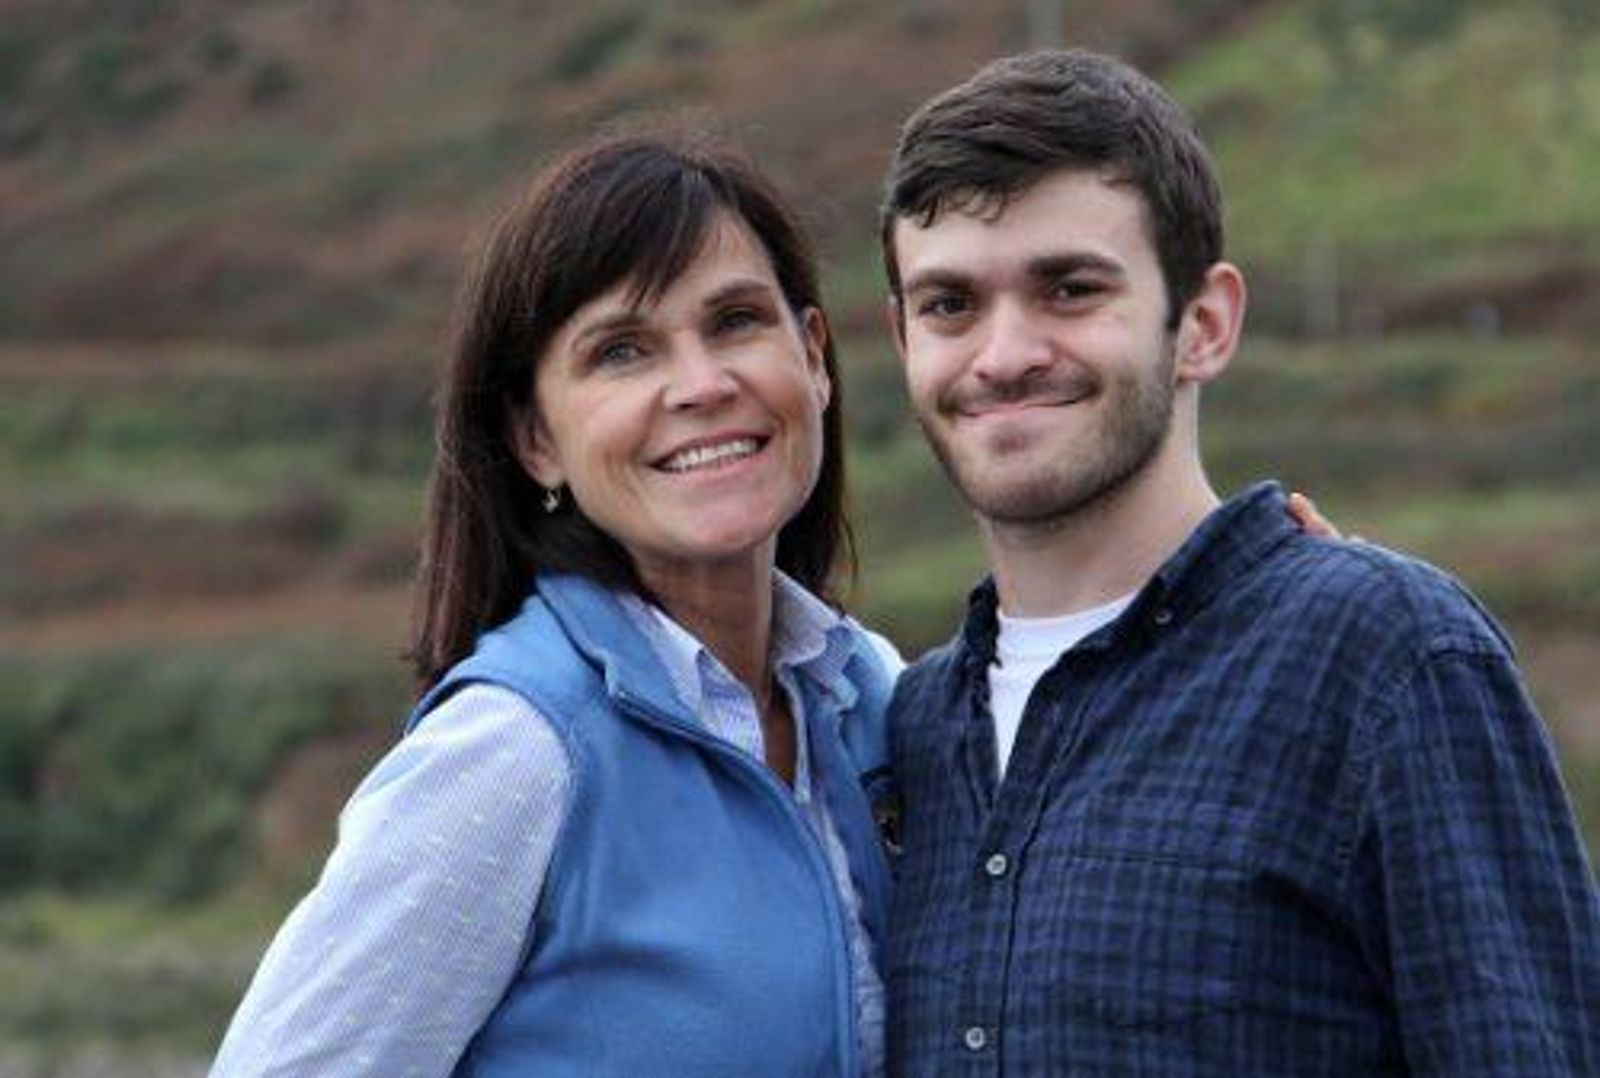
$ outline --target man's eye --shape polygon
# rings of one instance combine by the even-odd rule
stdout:
[[[949,293],[930,296],[919,303],[917,310],[919,315],[937,319],[954,318],[970,310],[971,305],[967,297]]]
[[[1067,301],[1080,300],[1094,296],[1105,290],[1099,281],[1083,279],[1069,278],[1057,282],[1052,292],[1055,298]]]

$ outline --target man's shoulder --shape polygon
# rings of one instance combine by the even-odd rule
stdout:
[[[1333,633],[1356,633],[1394,647],[1409,645],[1412,650],[1450,646],[1509,650],[1509,640],[1484,606],[1460,580],[1445,570],[1413,556],[1372,543],[1297,535],[1261,565],[1258,576],[1279,615],[1326,627]]]
[[[948,684],[958,677],[966,652],[962,634],[959,629],[952,637],[925,652],[907,664],[896,679],[893,707],[900,705],[908,698],[922,696],[939,690],[939,686]]]

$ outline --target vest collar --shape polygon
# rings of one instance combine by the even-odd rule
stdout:
[[[573,646],[601,672],[608,694],[616,699],[640,702],[678,722],[693,727],[699,726],[672,689],[672,679],[652,645],[630,618],[617,592],[587,577],[573,574],[540,573],[527,603],[543,602],[562,626]]]

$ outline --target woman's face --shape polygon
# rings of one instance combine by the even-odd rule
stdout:
[[[579,307],[552,338],[535,369],[535,414],[522,417],[515,432],[519,457],[534,480],[546,488],[565,485],[586,516],[624,546],[647,585],[671,574],[720,567],[770,567],[779,530],[803,506],[818,476],[822,453],[822,416],[831,392],[823,361],[826,328],[820,312],[810,308],[798,318],[789,308],[760,240],[736,216],[724,212],[708,229],[706,242],[689,267],[656,298],[634,304],[626,281]]]

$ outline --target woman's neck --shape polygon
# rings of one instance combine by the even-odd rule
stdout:
[[[643,582],[666,613],[699,640],[724,667],[749,690],[759,709],[764,710],[771,697],[770,647],[773,615],[772,564],[769,558],[746,563],[649,571],[645,566],[638,566]]]

